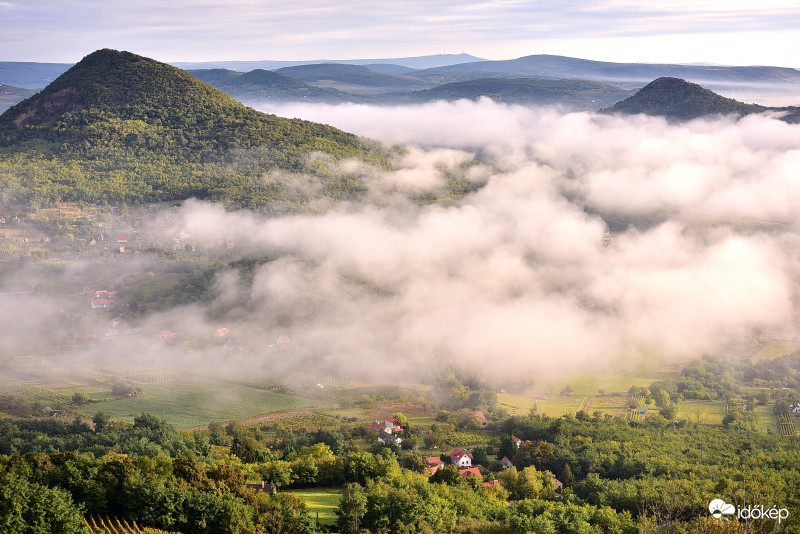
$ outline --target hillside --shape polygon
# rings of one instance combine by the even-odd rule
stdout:
[[[303,172],[309,152],[325,152],[334,158],[355,157],[383,163],[385,157],[372,144],[335,128],[306,121],[285,119],[248,109],[223,92],[174,67],[130,53],[105,49],[91,53],[39,93],[0,114],[0,169],[8,178],[5,191],[14,190],[14,197],[35,204],[64,200],[118,203],[135,203],[180,199],[193,196],[253,207],[271,202],[302,203],[309,199],[290,195],[279,181],[265,178],[272,168]],[[349,194],[335,184],[322,183],[322,191],[335,195]]]
[[[743,116],[748,114],[766,111],[771,108],[752,104],[747,104],[721,96],[696,84],[676,78],[662,77],[653,81],[630,97],[603,111],[610,113],[616,113],[628,115],[635,114],[644,114],[665,117],[676,120],[687,120],[710,115],[734,115]]]
[[[548,106],[557,106],[570,110],[595,110],[612,104],[630,95],[632,91],[601,83],[582,80],[553,80],[530,78],[482,78],[477,80],[445,84],[426,90],[413,92],[396,96],[396,102],[418,103],[439,100],[477,99],[485,96],[497,101],[512,104]]]
[[[234,98],[241,101],[262,101],[268,99],[280,101],[291,101],[302,100],[333,103],[351,102],[355,99],[351,96],[334,89],[326,89],[318,88],[275,72],[259,69],[244,73],[227,69],[189,70],[193,76],[214,86],[224,91]]]
[[[369,94],[404,91],[428,88],[433,85],[410,75],[400,75],[388,74],[374,71],[364,66],[334,63],[325,64],[313,64],[282,68],[277,70],[277,73],[320,87],[329,87],[357,94]]]

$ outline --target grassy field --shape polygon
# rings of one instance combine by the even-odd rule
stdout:
[[[312,401],[281,393],[261,391],[234,385],[225,385],[194,379],[181,379],[142,386],[145,395],[92,404],[81,411],[86,415],[91,416],[101,410],[113,418],[132,421],[135,416],[142,413],[149,413],[160,416],[181,430],[207,424],[212,421],[218,421],[244,418],[266,413],[305,408],[314,405]]]
[[[288,493],[292,493],[301,498],[305,501],[309,508],[312,518],[316,519],[316,514],[319,513],[319,521],[321,525],[333,525],[336,521],[335,510],[338,506],[340,498],[340,492],[342,488],[338,487],[332,488],[318,488],[295,490],[287,490]]]
[[[779,434],[779,429],[773,405],[760,405],[755,407],[754,411],[761,430],[765,432],[770,432],[774,434]]]
[[[796,352],[798,349],[798,343],[785,343],[777,342],[775,343],[771,343],[763,347],[753,355],[753,361],[764,360],[771,360],[778,357]]]
[[[569,413],[574,413],[582,407],[587,397],[575,396],[533,396],[509,394],[500,393],[498,397],[499,406],[506,409],[512,415],[527,415],[532,408],[536,407],[538,412],[551,416],[560,416]]]
[[[692,400],[684,400],[682,409],[677,417],[691,422],[712,425],[721,425],[724,414],[724,406],[722,402],[716,401]]]

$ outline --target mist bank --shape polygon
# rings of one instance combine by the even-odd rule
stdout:
[[[358,178],[364,189],[359,202],[325,202],[309,207],[308,213],[267,217],[244,210],[229,212],[220,205],[190,200],[175,211],[173,232],[190,236],[197,243],[233,242],[248,255],[262,258],[245,278],[235,261],[209,275],[209,300],[139,315],[137,326],[147,342],[102,344],[84,352],[84,361],[165,363],[192,367],[198,373],[220,376],[359,376],[396,381],[428,379],[450,364],[474,371],[499,385],[509,376],[548,381],[583,373],[613,372],[645,364],[679,362],[763,332],[790,340],[796,335],[800,239],[797,210],[800,189],[795,178],[800,164],[800,129],[769,116],[692,121],[678,126],[650,116],[624,118],[502,105],[486,100],[396,108],[360,106],[279,106],[266,111],[320,122],[391,144],[404,144],[388,171],[356,161],[333,162],[312,154],[327,171]],[[57,316],[59,309],[44,302],[28,313],[6,313],[16,332],[32,332]],[[158,269],[158,259],[142,254],[126,260],[129,272],[144,273]],[[247,351],[224,351],[212,332],[224,325]],[[446,197],[453,175],[475,190],[461,198]],[[165,327],[180,334],[177,344],[155,339]],[[285,176],[296,188],[314,187],[304,176]],[[281,334],[292,340],[289,349],[276,346]]]
[[[501,105],[483,101],[385,109],[365,106],[286,106],[269,110],[287,116],[320,121],[389,143],[415,144],[390,172],[361,169],[372,203],[341,205],[321,214],[265,219],[200,203],[187,203],[183,208],[188,231],[194,235],[226,233],[288,255],[260,269],[245,299],[256,316],[286,315],[300,338],[351,365],[379,370],[385,362],[409,361],[417,369],[447,361],[501,375],[506,372],[561,374],[628,365],[649,358],[677,360],[717,349],[719,344],[764,328],[787,334],[795,331],[799,234],[794,209],[800,193],[793,177],[800,164],[800,129],[763,115],[736,121],[725,118],[674,125],[652,117],[616,118]],[[469,177],[485,185],[456,205],[422,205],[406,200],[405,194],[441,187],[448,169],[461,168],[469,161]],[[611,216],[629,225],[613,231],[604,247],[603,236]]]

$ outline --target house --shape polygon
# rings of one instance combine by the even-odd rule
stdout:
[[[483,411],[478,410],[474,412],[474,415],[477,422],[482,426],[486,426],[488,423],[488,421]]]
[[[796,414],[800,413],[800,402],[797,402],[791,406],[791,409],[792,413]]]
[[[128,243],[128,237],[125,235],[121,234],[116,236],[116,242],[117,244],[121,244]]]
[[[474,467],[476,468],[472,468],[464,469],[460,471],[460,475],[466,477],[466,476],[475,475],[482,478],[482,475],[479,469],[480,468]]]
[[[432,474],[439,469],[440,469],[446,464],[438,458],[434,457],[429,457],[425,459],[430,473]]]
[[[650,407],[646,406],[642,405],[643,406],[637,406],[634,411],[635,413],[645,415]]]
[[[490,481],[482,483],[484,488],[488,488],[497,487],[495,486],[503,487],[504,485],[502,481],[500,480],[492,480]]]
[[[560,492],[563,488],[563,483],[554,477],[553,479],[554,483],[554,487],[555,491]]]
[[[426,472],[427,470],[428,475],[433,475],[446,464],[438,458],[432,457],[426,458],[427,467]]]
[[[385,430],[382,430],[378,435],[377,441],[385,445],[393,442],[394,443],[399,446],[402,442],[401,438],[393,435]]]
[[[112,301],[107,299],[100,298],[96,298],[91,300],[91,304],[90,304],[92,309],[105,308],[109,307],[112,303]]]
[[[229,331],[227,328],[218,328],[217,330],[216,328],[215,336],[218,337],[224,337],[228,335]]]
[[[369,431],[378,430],[376,431],[384,430],[385,428],[384,424],[379,421],[375,420],[372,424],[369,425],[368,430]]]
[[[512,439],[513,439],[515,444],[518,449],[520,448],[522,441],[519,437],[518,439],[517,437],[512,435]]]
[[[403,430],[400,421],[393,417],[386,417],[384,421],[384,425],[387,430],[392,431],[397,431],[401,432]]]
[[[452,452],[447,455],[451,460],[451,462],[461,468],[470,468],[472,464],[472,455],[461,449],[457,448]]]
[[[275,493],[276,489],[273,485],[266,483],[262,480],[260,484],[259,483],[251,484],[246,484],[246,487],[255,490],[256,492]]]
[[[508,458],[504,456],[500,461],[501,465],[503,469],[506,469],[514,467],[512,462]]]
[[[169,330],[162,330],[160,333],[159,337],[164,340],[169,342],[173,342],[177,340],[178,338],[178,334]]]

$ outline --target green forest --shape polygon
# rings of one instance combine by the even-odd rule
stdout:
[[[279,201],[299,206],[309,201],[309,194],[288,191],[272,174],[278,171],[315,175],[320,184],[319,195],[348,199],[364,189],[357,176],[325,169],[324,162],[353,158],[384,167],[388,165],[388,154],[378,144],[325,125],[264,114],[243,106],[221,91],[176,68],[126,52],[101,50],[86,57],[43,90],[0,115],[0,174],[3,184],[3,203],[38,207],[63,200],[116,205],[196,198],[222,202],[232,207],[257,208]]]
[[[637,419],[581,410],[557,418],[536,413],[508,417],[494,392],[462,383],[455,371],[445,372],[428,392],[409,404],[407,398],[387,388],[381,398],[366,392],[353,401],[362,406],[390,403],[427,406],[436,416],[431,419],[392,414],[403,425],[401,446],[379,444],[374,426],[359,418],[325,414],[293,415],[258,424],[213,422],[195,431],[179,431],[155,415],[140,414],[130,423],[111,419],[99,409],[91,419],[39,418],[35,412],[0,421],[0,474],[4,496],[0,519],[4,531],[15,531],[17,525],[42,525],[42,529],[24,532],[89,532],[86,517],[104,516],[170,532],[298,532],[485,533],[800,532],[800,519],[792,514],[800,508],[800,452],[797,436],[762,431],[743,411],[715,426],[668,418],[670,406],[690,398],[734,399],[752,397],[752,403],[770,403],[776,412],[797,401],[796,388],[783,389],[800,374],[800,356],[792,354],[754,365],[709,357],[689,363],[679,377],[629,389],[629,402],[655,406],[647,418]],[[714,519],[708,512],[709,501],[718,497],[739,507],[758,505],[792,510],[787,519]],[[452,464],[429,473],[431,454],[449,464],[447,453],[458,443],[472,443],[471,456],[481,473],[465,476]],[[331,488],[335,493],[335,515],[318,523],[298,488]],[[471,416],[477,407],[489,418],[484,427]],[[514,464],[505,470],[499,460],[507,458]],[[263,483],[268,491],[249,488]]]

